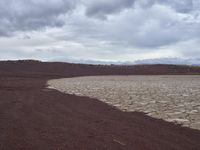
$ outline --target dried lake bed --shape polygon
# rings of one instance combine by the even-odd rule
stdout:
[[[53,88],[65,93],[78,95],[79,96],[86,96],[98,99],[123,111],[127,111],[131,112],[136,111],[144,112],[151,117],[164,119],[164,120],[181,124],[188,127],[200,130],[200,76],[196,75],[161,75],[149,76],[138,75],[134,76],[95,76],[81,77],[67,78],[52,80],[48,81],[48,87]]]

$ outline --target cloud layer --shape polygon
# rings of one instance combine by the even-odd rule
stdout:
[[[95,17],[103,19],[106,19],[106,15],[110,14],[117,13],[124,10],[125,9],[132,7],[133,4],[135,0],[117,0],[119,1],[113,0],[105,0],[97,1],[93,0],[89,0],[85,2],[86,6],[86,15],[91,17]]]
[[[120,61],[157,58],[166,57],[172,57],[195,58],[200,56],[200,6],[200,0],[136,0],[77,0],[73,1],[67,0],[23,0],[19,1],[11,0],[0,0],[0,49],[1,59],[24,58],[32,58],[47,60],[84,59],[90,59]]]
[[[75,1],[65,0],[47,0],[19,0],[21,1],[13,0],[1,0],[0,3],[0,31],[0,35],[8,35],[16,31],[22,31],[37,30],[43,28],[47,26],[60,26],[64,24],[66,23],[61,19],[63,14],[67,13],[75,7]]]

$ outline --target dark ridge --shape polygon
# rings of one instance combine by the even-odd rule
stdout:
[[[17,61],[1,61],[0,64],[0,72],[2,75],[4,74],[8,75],[13,73],[22,75],[22,74],[26,76],[27,75],[31,74],[32,76],[39,77],[42,75],[48,77],[55,76],[59,77],[63,76],[67,77],[68,76],[74,76],[95,75],[148,75],[162,75],[166,74],[171,75],[200,75],[200,67],[195,66],[175,65],[166,65],[162,64],[152,65],[134,65],[130,66],[110,65],[96,65],[74,64],[69,63],[51,62],[43,62],[32,60],[21,60]]]

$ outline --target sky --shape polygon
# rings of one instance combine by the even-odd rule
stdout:
[[[36,59],[46,61],[88,60],[109,61],[133,61],[143,59],[166,58],[200,58],[200,0],[0,0],[0,60],[17,59]]]

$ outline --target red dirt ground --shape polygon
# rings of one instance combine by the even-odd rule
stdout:
[[[88,75],[106,74],[160,74],[164,73],[169,74],[200,74],[200,71],[198,67],[177,66],[165,65],[149,66],[150,70],[146,69],[147,66],[136,66],[140,69],[133,70],[134,67],[111,66],[113,67],[103,66],[81,65],[58,63],[45,63],[30,61],[22,61],[18,62],[1,62],[0,65],[0,150],[200,150],[200,131],[179,126],[160,120],[149,117],[142,113],[135,112],[131,113],[123,112],[95,99],[64,94],[52,89],[46,89],[46,81],[49,79],[64,77]],[[169,71],[167,73],[165,69]],[[154,70],[156,72],[150,72]]]

